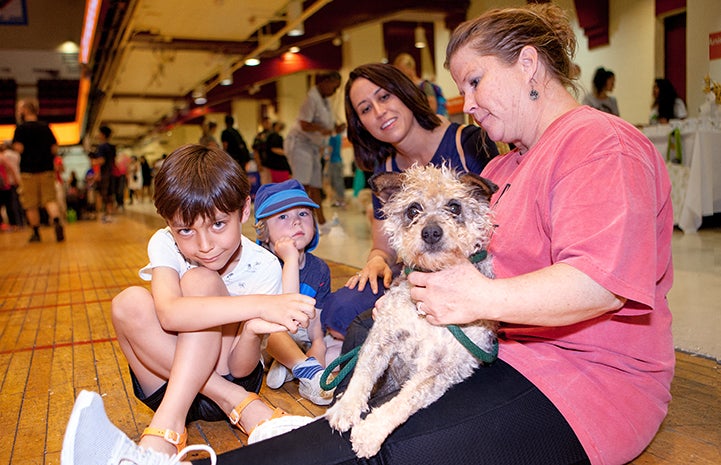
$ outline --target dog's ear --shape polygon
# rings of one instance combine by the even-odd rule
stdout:
[[[491,181],[478,175],[471,173],[465,173],[459,178],[462,183],[469,185],[473,189],[473,195],[489,201],[493,193],[494,193],[498,190],[498,186]]]
[[[369,185],[374,194],[377,196],[381,203],[385,203],[392,195],[400,190],[402,185],[401,173],[393,172],[384,172],[373,175],[368,181]]]

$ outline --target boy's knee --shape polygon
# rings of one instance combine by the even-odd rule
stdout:
[[[151,293],[146,289],[138,286],[134,286],[124,290],[114,297],[111,302],[111,314],[114,326],[118,326],[122,324],[132,323],[134,324],[141,323],[148,314],[154,313],[154,306]]]
[[[180,284],[183,295],[188,296],[221,295],[227,294],[227,288],[217,272],[201,266],[186,271],[180,280]]]

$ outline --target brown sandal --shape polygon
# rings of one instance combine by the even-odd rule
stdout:
[[[265,403],[260,396],[253,392],[250,392],[247,397],[236,406],[233,409],[228,416],[231,423],[239,428],[245,435],[250,435],[255,427],[248,432],[240,425],[241,416],[244,409],[251,403],[257,400]],[[286,415],[288,414],[280,408],[275,408],[270,418],[259,422],[257,426],[267,421]]]
[[[160,429],[151,427],[147,427],[143,432],[140,439],[146,436],[155,436],[160,437],[176,447],[178,453],[186,447],[187,443],[187,428],[181,433],[167,429]]]

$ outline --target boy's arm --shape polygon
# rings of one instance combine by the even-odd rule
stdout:
[[[161,325],[165,330],[180,332],[196,331],[255,318],[261,318],[277,325],[276,331],[297,331],[298,323],[302,326],[307,326],[309,319],[315,315],[315,299],[296,293],[291,294],[269,295],[256,294],[237,296],[183,296],[177,272],[170,267],[157,267],[152,270],[151,287],[157,315]]]

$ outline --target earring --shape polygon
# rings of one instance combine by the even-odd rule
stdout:
[[[534,88],[532,88],[529,94],[529,96],[530,100],[535,101],[539,98],[539,94],[537,90]]]

